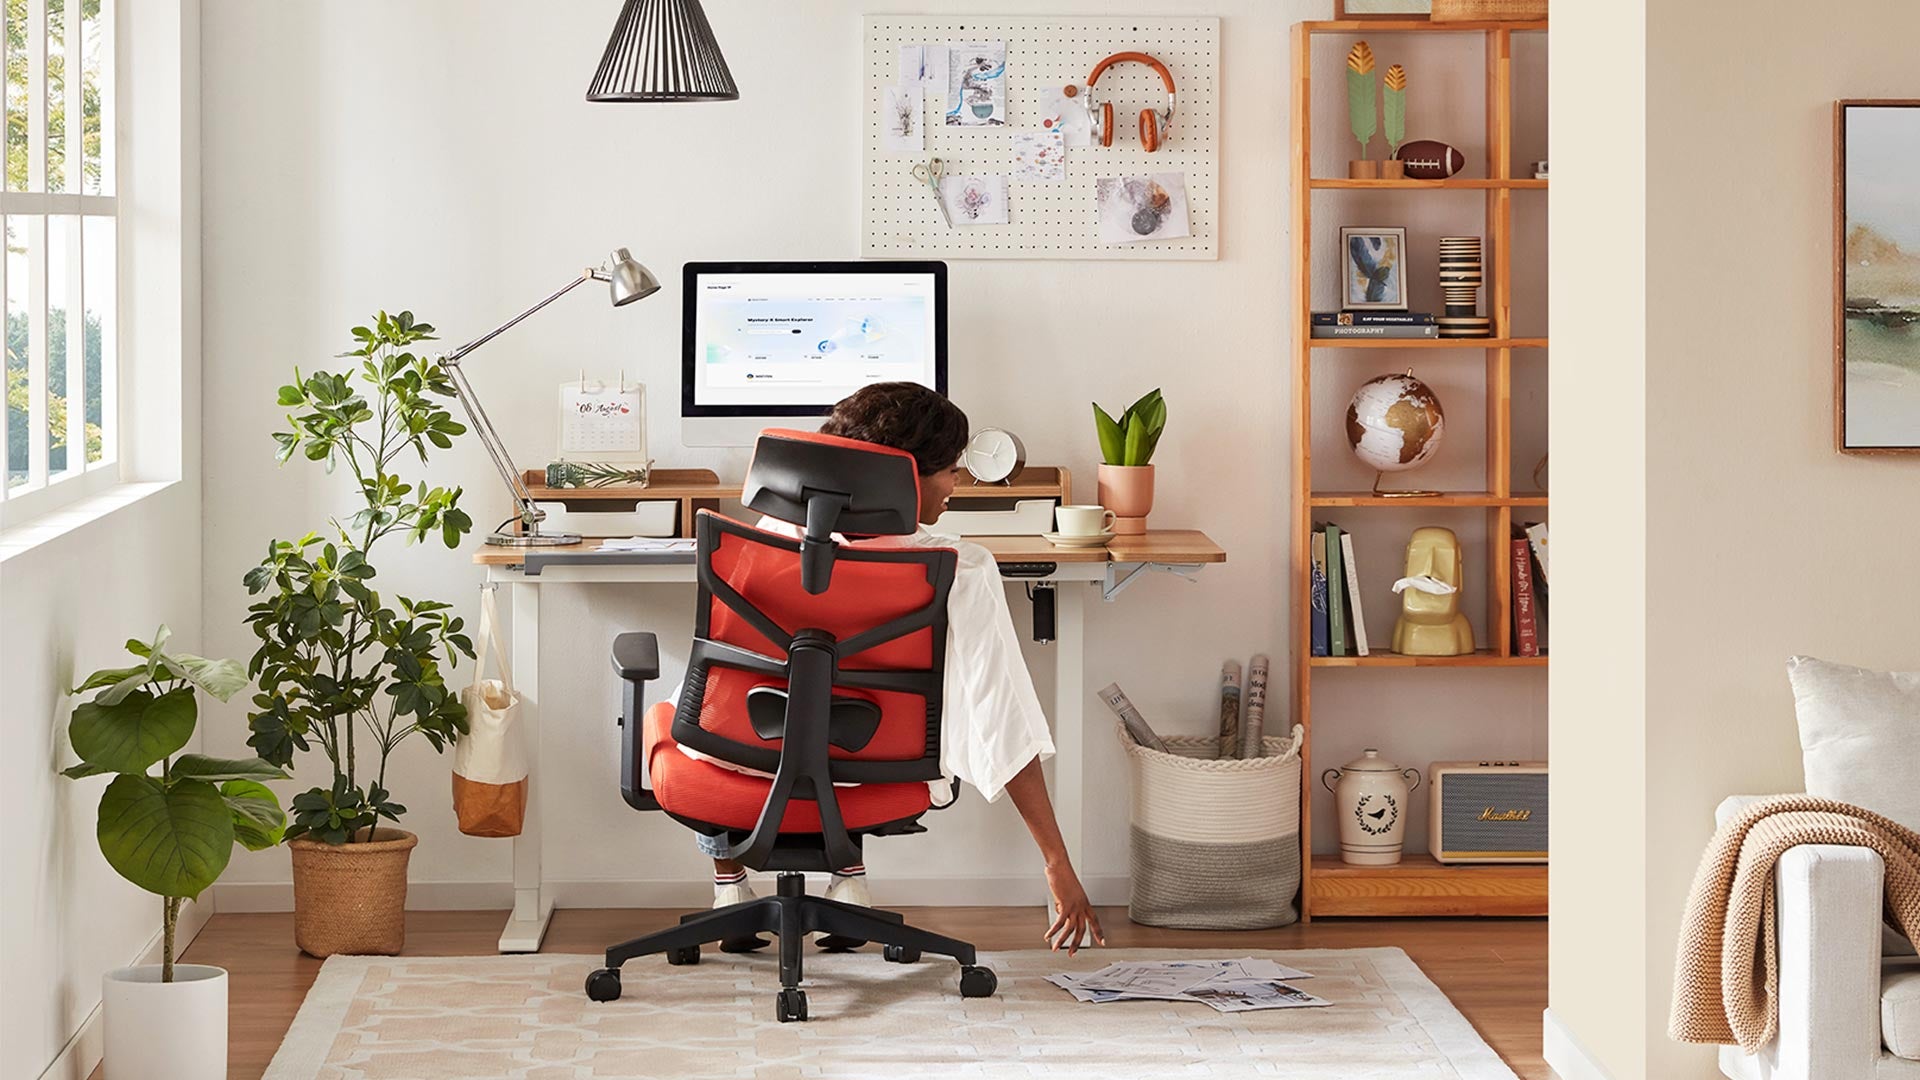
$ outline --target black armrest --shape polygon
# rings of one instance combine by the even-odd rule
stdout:
[[[630,632],[617,635],[612,645],[611,658],[614,669],[623,680],[643,682],[659,678],[659,660],[657,636],[651,632]]]

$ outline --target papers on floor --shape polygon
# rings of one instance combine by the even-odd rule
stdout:
[[[692,538],[627,537],[605,539],[598,550],[605,552],[630,552],[694,554],[698,542]]]
[[[1103,1003],[1126,1000],[1188,1001],[1202,1003],[1224,1013],[1280,1008],[1325,1006],[1332,1003],[1290,985],[1295,981],[1311,978],[1310,974],[1267,959],[1250,957],[1227,960],[1182,960],[1114,963],[1087,974],[1064,973],[1048,976],[1048,981],[1072,994],[1081,1003]]]

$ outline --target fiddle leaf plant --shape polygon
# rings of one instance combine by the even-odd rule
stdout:
[[[239,663],[165,651],[170,631],[161,625],[152,643],[129,639],[125,646],[141,663],[93,672],[69,693],[96,692],[74,708],[67,732],[80,763],[62,771],[71,780],[111,774],[98,808],[96,834],[104,858],[123,878],[163,899],[162,982],[173,982],[176,924],[181,907],[214,883],[228,864],[235,842],[255,851],[279,844],[287,821],[278,800],[263,781],[288,778],[282,769],[260,758],[230,759],[178,753],[190,743],[197,721],[197,692],[204,691],[224,702],[248,682]]]
[[[291,409],[287,428],[274,434],[282,464],[297,456],[352,473],[359,502],[348,516],[331,518],[325,531],[268,543],[264,559],[243,578],[253,602],[247,620],[260,642],[247,671],[259,684],[249,716],[250,744],[266,761],[285,767],[299,753],[319,749],[332,768],[329,780],[293,797],[287,839],[305,835],[333,845],[369,839],[380,820],[397,821],[406,811],[385,786],[388,761],[397,747],[416,734],[439,752],[467,731],[466,711],[443,674],[475,651],[462,621],[447,603],[395,595],[391,604],[373,585],[377,573],[369,552],[392,535],[411,543],[432,539],[455,549],[473,524],[459,504],[461,488],[432,487],[399,474],[402,461],[428,462],[430,449],[445,450],[465,431],[443,402],[456,393],[446,368],[413,346],[433,339],[433,327],[408,313],[380,312],[370,325],[351,330],[359,346],[340,355],[360,361],[354,370],[300,375],[278,391],[278,405]]]
[[[1104,463],[1111,466],[1143,466],[1148,464],[1164,430],[1167,418],[1167,406],[1158,388],[1136,400],[1117,421],[1097,403],[1093,405],[1097,435]]]

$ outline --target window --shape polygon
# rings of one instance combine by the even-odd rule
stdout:
[[[119,479],[117,447],[117,213],[114,142],[115,0],[0,0],[4,5],[4,117],[5,181],[0,190],[0,216],[4,217],[5,254],[0,269],[4,297],[6,406],[0,428],[5,438],[5,484],[0,489],[0,508],[8,522],[21,519],[18,512],[55,504]]]

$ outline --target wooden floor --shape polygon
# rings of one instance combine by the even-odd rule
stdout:
[[[1545,919],[1316,920],[1311,926],[1231,934],[1156,929],[1131,924],[1122,907],[1099,912],[1111,947],[1274,949],[1396,946],[1406,951],[1448,996],[1485,1039],[1524,1080],[1553,1080],[1541,1057],[1542,1012],[1546,1003],[1547,939]],[[286,914],[217,914],[182,957],[187,962],[219,965],[231,972],[230,1079],[253,1080],[262,1075],[320,967],[320,962],[300,954],[292,944],[291,916]],[[983,951],[1039,947],[1033,914],[1028,908],[899,908],[911,923],[974,942]],[[629,910],[565,910],[556,912],[542,951],[597,954],[611,943],[675,921],[680,912]],[[418,912],[409,914],[406,952],[411,955],[482,955],[492,953],[504,918],[501,912]]]

